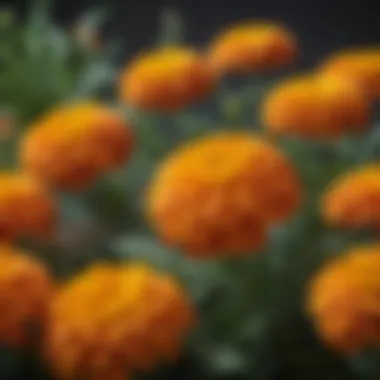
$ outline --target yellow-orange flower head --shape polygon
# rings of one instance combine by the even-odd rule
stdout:
[[[147,370],[163,362],[174,360],[180,352],[183,340],[195,321],[195,316],[187,296],[173,278],[155,272],[143,264],[116,265],[96,264],[62,287],[53,300],[51,308],[49,331],[46,342],[46,351],[53,370],[62,379],[106,379],[118,380],[124,379],[127,373],[142,370]]]
[[[346,228],[358,228],[371,227],[380,228],[380,164],[368,164],[357,168],[339,177],[330,185],[322,199],[322,214],[327,223],[334,226]]]
[[[374,99],[380,99],[380,46],[376,48],[368,48],[356,49],[340,52],[328,58],[321,66],[320,71],[325,75],[343,77],[351,81],[367,93]]]
[[[195,257],[217,257],[247,253],[262,247],[265,242],[267,224],[286,219],[294,212],[300,202],[301,194],[300,184],[291,164],[283,154],[269,142],[245,132],[221,132],[191,143],[180,148],[165,160],[158,170],[148,190],[147,201],[147,211],[153,225],[163,240],[170,245],[179,247]]]
[[[30,334],[30,327],[41,328],[46,319],[47,307],[51,297],[53,288],[52,282],[48,273],[44,266],[24,253],[12,247],[2,245],[0,248],[0,305],[1,309],[0,318],[0,340],[2,344],[18,347],[24,346],[30,344],[33,338]]]
[[[131,155],[133,144],[133,139],[130,129],[116,113],[97,103],[81,103],[63,106],[45,116],[28,130],[22,142],[21,149],[21,161],[26,170],[49,185],[65,189],[79,189],[91,184],[105,173],[122,165]]]
[[[290,64],[295,59],[297,52],[297,43],[293,34],[281,25],[271,22],[252,22],[238,25],[228,28],[216,36],[215,40],[211,44],[209,55],[212,62],[221,72],[235,74],[248,74],[258,72],[270,71]]]
[[[0,240],[10,240],[19,238],[30,237],[44,238],[49,236],[54,229],[57,215],[55,205],[51,196],[45,187],[39,182],[33,178],[25,174],[13,172],[0,172]]]
[[[167,112],[176,111],[202,99],[211,93],[216,83],[217,77],[215,72],[210,64],[198,53],[194,50],[184,47],[166,47],[150,51],[137,57],[127,66],[122,74],[120,84],[120,96],[123,101],[133,106],[144,109]]]
[[[311,139],[335,139],[345,134],[357,133],[362,131],[370,124],[371,110],[371,103],[366,94],[353,84],[343,78],[307,75],[289,79],[277,86],[269,92],[264,102],[262,110],[262,121],[270,131],[277,134],[289,134]]]
[[[307,302],[307,309],[314,322],[317,331],[322,341],[332,348],[347,354],[353,354],[363,349],[380,345],[380,301],[379,297],[380,287],[380,244],[374,244],[365,246],[354,247],[345,254],[335,259],[320,270],[312,280]]]

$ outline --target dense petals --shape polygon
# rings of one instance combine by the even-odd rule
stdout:
[[[295,59],[297,52],[297,43],[295,38],[292,33],[282,26],[271,22],[252,22],[234,26],[229,28],[217,35],[210,48],[210,59],[219,70],[224,73],[229,73],[248,74],[258,72],[273,70],[290,64]]]
[[[370,48],[354,49],[337,53],[328,58],[325,62],[322,63],[320,70],[325,76],[341,77],[351,81],[367,93],[373,99],[380,99],[380,47]]]
[[[322,200],[321,209],[322,207],[322,214],[326,222],[334,226],[340,227],[351,228],[380,227],[380,165],[376,164],[369,164],[357,168],[339,177],[327,188]]]
[[[133,144],[133,139],[130,129],[116,113],[98,104],[92,103],[83,103],[64,106],[47,115],[29,129],[23,139],[21,147],[21,161],[25,169],[36,177],[50,185],[66,189],[79,189],[91,184],[105,173],[122,165],[131,155]]]
[[[276,134],[287,134],[312,139],[334,139],[349,134],[363,132],[369,125],[371,117],[371,102],[364,92],[355,85],[343,78],[306,75],[289,79],[273,88],[267,95],[264,101],[262,112],[263,122],[269,131]]]
[[[31,328],[36,329],[41,329],[46,321],[47,306],[50,301],[53,289],[53,285],[50,277],[47,271],[43,265],[30,257],[25,253],[10,246],[2,245],[0,249],[0,339],[1,343],[17,347],[21,347],[30,344],[35,337],[30,334]]]
[[[153,225],[165,242],[171,245],[178,246],[195,256],[219,256],[244,253],[261,248],[266,240],[266,229],[269,224],[287,219],[294,213],[301,199],[301,186],[291,164],[283,154],[269,142],[248,133],[231,133],[225,132],[207,137],[180,148],[166,159],[159,168],[148,190],[147,203],[147,212]]]
[[[114,266],[105,264],[96,264],[80,274],[63,287],[53,300],[51,310],[49,330],[46,343],[46,352],[54,372],[64,379],[73,379],[80,378],[93,379],[104,378],[117,379],[128,373],[150,368],[163,362],[172,360],[179,354],[183,339],[194,322],[194,314],[187,296],[173,278],[157,273],[145,265],[135,264]]]
[[[379,297],[380,287],[380,244],[373,244],[351,248],[348,252],[329,263],[320,270],[311,281],[310,289],[307,302],[307,309],[315,324],[316,329],[322,341],[331,347],[348,354],[355,353],[363,349],[380,345],[380,301]]]
[[[208,96],[215,86],[217,78],[216,74],[211,65],[198,53],[194,50],[183,47],[183,48],[166,47],[145,53],[135,59],[127,66],[122,74],[120,85],[120,96],[123,101],[139,108],[162,111],[176,111]]]

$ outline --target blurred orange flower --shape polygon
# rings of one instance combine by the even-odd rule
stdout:
[[[52,303],[49,330],[46,343],[46,353],[55,373],[63,379],[75,379],[79,378],[120,380],[125,378],[127,373],[148,369],[163,362],[175,359],[180,352],[183,339],[195,321],[195,317],[187,296],[173,278],[157,273],[143,264],[116,265],[96,264],[74,278],[57,293]]]
[[[262,119],[269,131],[278,134],[292,134],[300,137],[314,139],[334,139],[346,134],[361,132],[369,125],[371,116],[371,102],[363,92],[350,82],[342,78],[313,75],[307,75],[288,79],[278,85],[267,94],[262,110]]]
[[[373,226],[380,229],[380,164],[368,164],[352,170],[338,178],[330,185],[322,199],[322,214],[327,223],[336,226],[350,228],[356,228]]]
[[[279,24],[271,22],[247,22],[230,27],[218,34],[210,47],[209,57],[215,66],[222,72],[236,74],[248,74],[258,72],[273,70],[288,65],[293,62],[297,54],[298,47],[296,39],[294,35],[284,27]]]
[[[163,240],[170,245],[178,246],[193,256],[206,257],[218,257],[226,255],[234,255],[260,249],[266,241],[266,229],[268,224],[287,219],[293,214],[300,202],[302,192],[298,178],[291,164],[283,154],[268,141],[244,132],[221,132],[191,143],[171,154],[160,166],[150,186],[147,197],[147,211],[153,225]]]
[[[51,196],[47,190],[41,183],[25,174],[20,173],[0,172],[0,240],[10,240],[21,237],[48,237],[52,232],[55,226],[57,214],[54,202]]]
[[[144,53],[133,60],[125,69],[122,74],[120,82],[120,94],[122,101],[140,108],[161,111],[176,111],[208,96],[214,88],[217,78],[215,72],[202,56],[194,50],[184,47],[165,47]]]
[[[372,244],[365,246],[354,247],[342,256],[336,258],[322,268],[312,279],[307,301],[307,309],[315,324],[316,329],[322,341],[333,348],[347,354],[354,354],[363,349],[380,345],[380,300],[378,296],[380,291],[380,244]]]
[[[129,126],[123,122],[122,118],[114,112],[99,104],[93,103],[81,103],[61,107],[48,114],[30,128],[25,135],[21,144],[21,162],[27,171],[48,184],[65,189],[80,189],[91,184],[106,172],[123,165],[129,158],[132,152],[133,144],[133,138]]]
[[[380,99],[380,46],[373,48],[361,48],[338,52],[327,59],[321,65],[320,70],[325,76],[342,77],[351,81],[363,90],[374,99]]]
[[[30,332],[31,326],[41,328],[45,322],[48,303],[52,294],[53,287],[51,279],[47,271],[43,265],[30,257],[24,252],[12,247],[0,245],[0,307],[1,311],[0,316],[0,340],[2,344],[20,347],[31,343],[32,339]]]

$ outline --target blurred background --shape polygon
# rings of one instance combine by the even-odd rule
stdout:
[[[352,1],[336,0],[320,0],[316,2],[307,2],[300,0],[258,0],[254,1],[246,0],[179,0],[175,1],[151,0],[111,0],[103,3],[100,1],[81,0],[77,1],[57,1],[53,9],[55,19],[64,25],[70,25],[82,12],[90,7],[104,5],[111,11],[112,17],[107,23],[107,33],[118,36],[123,36],[124,53],[127,57],[154,43],[158,31],[160,15],[165,9],[175,9],[179,11],[186,26],[186,40],[190,43],[202,45],[221,27],[240,20],[250,18],[274,19],[284,23],[299,36],[303,53],[299,64],[306,67],[310,66],[319,58],[337,49],[353,45],[369,44],[378,42],[380,38],[380,26],[379,21],[380,3],[375,0]],[[0,4],[11,4],[24,12],[28,5],[28,1],[13,0],[9,1],[2,0]]]

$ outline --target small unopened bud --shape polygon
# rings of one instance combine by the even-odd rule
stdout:
[[[11,112],[10,112],[6,110],[1,110],[0,108],[0,140],[3,141],[7,140],[11,137],[15,127],[15,119]]]
[[[74,25],[72,32],[75,39],[80,45],[92,51],[96,51],[101,50],[102,44],[98,28],[88,23],[81,19],[79,19]]]

